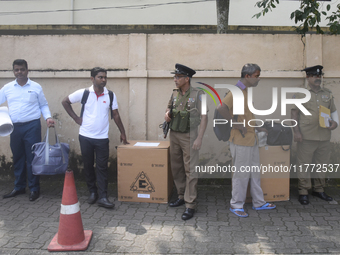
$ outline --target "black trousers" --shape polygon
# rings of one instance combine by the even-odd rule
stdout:
[[[15,189],[19,191],[25,190],[26,186],[26,176],[27,178],[30,191],[40,191],[39,178],[41,177],[37,175],[33,175],[32,170],[32,159],[33,161],[32,145],[41,141],[41,126],[40,119],[36,120],[31,121],[24,123],[14,123],[14,129],[10,136],[10,145],[13,155],[13,161],[15,180]]]
[[[84,166],[84,170],[86,178],[88,189],[90,193],[98,193],[99,198],[107,197],[108,179],[108,169],[109,147],[109,139],[94,139],[79,135],[79,139],[82,156]],[[96,163],[96,167],[94,167],[94,163]]]

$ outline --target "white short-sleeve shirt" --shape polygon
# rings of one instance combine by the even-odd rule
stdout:
[[[81,125],[79,130],[79,134],[86,137],[96,139],[104,139],[108,138],[109,124],[109,118],[111,118],[111,114],[109,110],[110,100],[108,91],[104,86],[104,90],[103,95],[97,96],[94,90],[92,85],[89,89],[89,96],[85,105],[84,109],[82,125]],[[68,96],[71,103],[76,103],[81,102],[85,89],[81,89],[76,91]],[[114,93],[113,94],[112,110],[118,109],[117,99]]]

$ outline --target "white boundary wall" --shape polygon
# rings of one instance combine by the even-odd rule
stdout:
[[[323,64],[325,74],[324,85],[333,91],[338,109],[340,109],[340,68],[339,37],[323,35],[307,35],[303,43],[299,35],[229,34],[225,35],[207,34],[120,34],[118,35],[42,35],[20,36],[0,36],[0,87],[13,79],[12,66],[13,59],[23,58],[28,61],[30,72],[28,76],[42,85],[52,113],[57,120],[58,132],[63,142],[69,142],[72,149],[79,153],[78,128],[62,107],[61,102],[64,97],[76,90],[91,85],[89,70],[97,65],[109,69],[107,87],[116,93],[123,122],[130,140],[162,140],[162,131],[157,126],[163,122],[164,111],[174,85],[171,73],[176,63],[182,63],[198,71],[191,83],[198,87],[198,81],[212,85],[217,84],[235,84],[240,76],[240,70],[245,63],[257,63],[262,68],[261,81],[255,93],[254,106],[258,109],[269,109],[271,105],[271,87],[305,87],[304,73],[299,71],[305,67],[319,64]],[[212,100],[208,98],[210,118],[201,154],[207,157],[218,142],[212,131],[212,116],[215,106]],[[112,120],[110,130],[111,154],[115,155],[116,151],[113,147],[119,144],[119,132]],[[9,138],[1,138],[0,154],[10,157]],[[340,141],[340,127],[333,132],[332,141]],[[289,111],[287,116],[280,116],[279,108],[271,117],[286,119],[290,118]],[[221,97],[226,93],[222,90],[218,90]],[[80,112],[80,104],[74,108]]]

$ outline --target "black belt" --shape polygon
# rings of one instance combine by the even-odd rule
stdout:
[[[39,121],[41,119],[36,119],[31,121],[25,122],[21,122],[13,123],[14,126],[20,126],[24,125],[29,124],[35,121]]]

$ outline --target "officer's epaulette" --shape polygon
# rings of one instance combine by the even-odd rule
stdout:
[[[328,92],[332,94],[332,91],[329,89],[324,87],[323,89]]]

